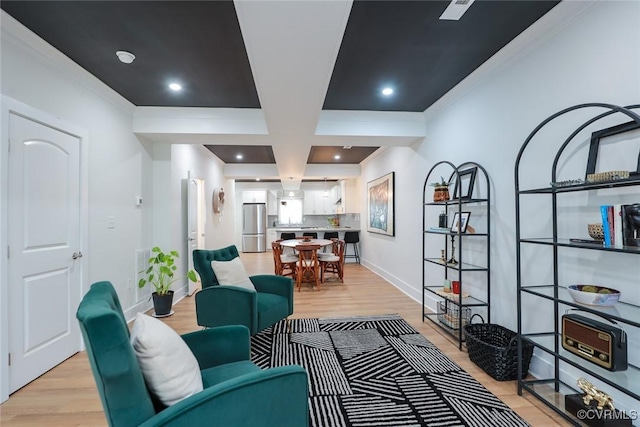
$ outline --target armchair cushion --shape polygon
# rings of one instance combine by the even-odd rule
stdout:
[[[228,261],[219,261],[215,260],[211,261],[211,267],[218,280],[220,285],[225,285],[236,286],[252,290],[256,290],[250,279],[244,267],[240,258],[238,257]]]
[[[203,289],[210,286],[215,286],[220,284],[211,267],[211,261],[229,261],[240,256],[235,245],[232,245],[221,249],[213,250],[193,250],[193,256],[194,268],[200,277]]]
[[[167,407],[203,390],[202,378],[197,360],[183,339],[170,327],[161,321],[138,312],[133,326],[130,340],[149,390]]]

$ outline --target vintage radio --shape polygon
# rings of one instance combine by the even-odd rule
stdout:
[[[562,318],[562,347],[568,351],[611,371],[622,371],[627,369],[627,340],[626,333],[620,328],[576,314],[564,314]]]

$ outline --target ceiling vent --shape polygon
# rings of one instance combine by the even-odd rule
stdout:
[[[442,20],[459,20],[462,16],[468,9],[475,0],[452,0],[439,19]]]

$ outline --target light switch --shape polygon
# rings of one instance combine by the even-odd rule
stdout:
[[[115,218],[114,216],[111,216],[107,217],[107,229],[115,229],[116,225],[115,222]]]

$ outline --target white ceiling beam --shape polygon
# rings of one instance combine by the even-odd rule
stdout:
[[[315,131],[352,5],[352,0],[320,1],[262,1],[236,0],[234,3],[261,106],[263,110],[268,130],[274,141],[273,148],[279,172],[285,183],[297,181],[303,176],[312,138]]]
[[[267,128],[262,109],[221,108],[160,107],[136,107],[133,116],[133,129],[135,133],[156,134],[223,134],[264,135],[268,134]]]
[[[321,113],[315,135],[330,136],[364,136],[421,137],[426,136],[426,127],[423,113],[413,112],[355,111],[324,110]]]

